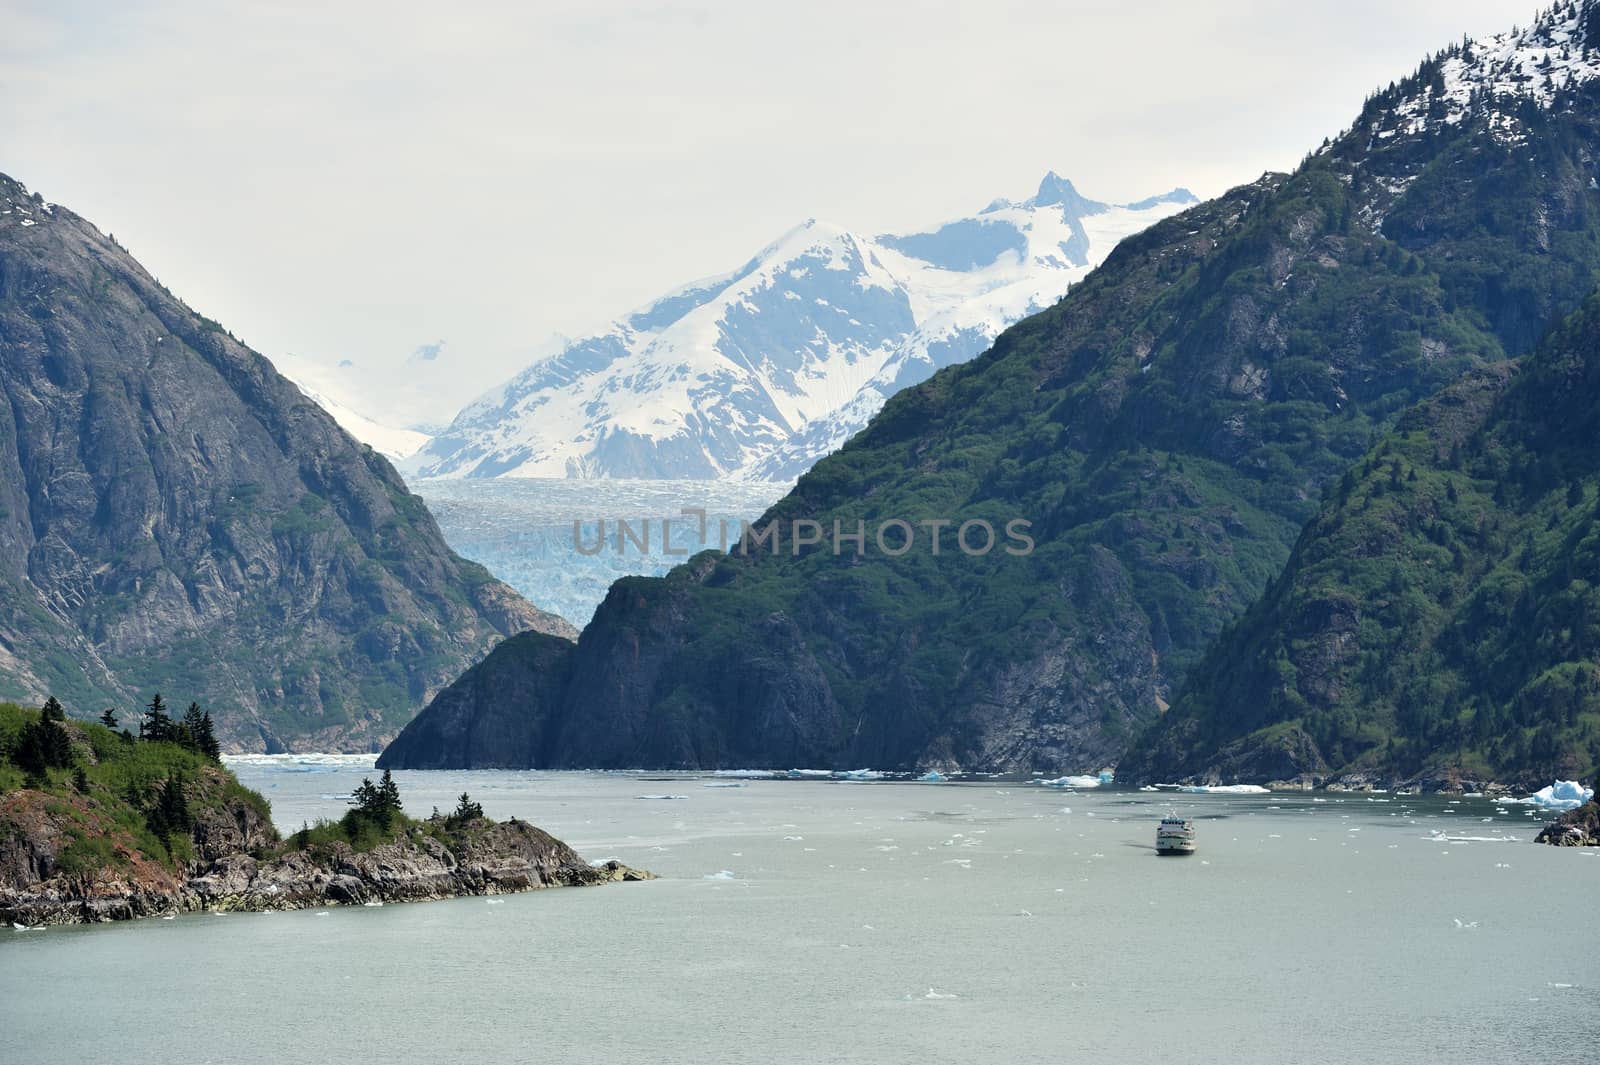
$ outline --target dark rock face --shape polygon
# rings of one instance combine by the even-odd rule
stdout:
[[[571,641],[531,632],[509,638],[435,697],[425,712],[409,723],[381,755],[379,767],[442,769],[469,766],[476,768],[529,768],[542,764],[547,732],[561,703],[573,652]]]
[[[92,715],[108,704],[127,711],[160,689],[174,702],[197,699],[211,708],[223,740],[233,748],[371,749],[394,734],[413,711],[501,637],[529,629],[575,636],[565,621],[537,610],[446,546],[431,516],[384,459],[352,439],[264,359],[173,297],[121,248],[84,220],[0,176],[0,575],[0,695],[33,700],[53,691],[77,714]]]
[[[1558,846],[1600,846],[1600,802],[1590,801],[1584,805],[1568,812],[1546,826],[1537,837],[1537,842]]]

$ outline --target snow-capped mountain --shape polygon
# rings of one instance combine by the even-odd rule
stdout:
[[[1542,11],[1531,27],[1516,29],[1479,41],[1468,38],[1424,62],[1414,78],[1403,87],[1415,90],[1397,108],[1381,108],[1382,94],[1375,98],[1362,118],[1374,142],[1425,133],[1437,123],[1455,125],[1473,115],[1483,116],[1500,141],[1514,142],[1520,139],[1518,115],[1526,105],[1548,108],[1564,93],[1600,76],[1600,20],[1591,3],[1571,0]]]
[[[997,201],[979,213],[917,234],[868,237],[811,219],[782,236],[734,273],[687,286],[548,357],[469,406],[405,466],[411,474],[438,477],[713,478],[790,479],[858,430],[894,392],[984,351],[1004,327],[1055,302],[1124,237],[1197,201],[1185,188],[1132,204],[1112,205],[1086,199],[1054,172],[1025,202]]]

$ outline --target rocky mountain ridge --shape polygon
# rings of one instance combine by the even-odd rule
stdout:
[[[889,395],[983,351],[1006,325],[1051,304],[1109,253],[1118,240],[1196,201],[1183,189],[1122,206],[1086,199],[1065,179],[1051,172],[1026,201],[996,200],[979,213],[918,234],[867,236],[813,219],[801,224],[726,276],[693,283],[540,361],[463,411],[404,466],[421,477],[464,476],[792,479],[867,423]]]
[[[123,249],[86,220],[0,176],[0,566],[0,696],[41,700],[52,693],[84,716],[142,705],[155,691],[182,689],[212,708],[222,740],[236,749],[371,748],[391,736],[428,697],[501,637],[532,628],[575,636],[575,632],[448,548],[431,516],[385,459],[357,442],[265,360],[168,292]]]

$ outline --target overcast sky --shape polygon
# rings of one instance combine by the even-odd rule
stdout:
[[[270,356],[395,368],[417,347],[443,338],[456,390],[485,388],[520,367],[552,333],[588,330],[682,282],[732,269],[796,222],[813,216],[869,232],[914,228],[973,211],[997,196],[1023,198],[1054,168],[1095,198],[1126,201],[1184,184],[1203,197],[1299,159],[1354,118],[1366,94],[1465,32],[1482,37],[1527,21],[1542,4],[1512,0],[1237,0],[870,2],[859,0],[644,2],[404,3],[0,0],[0,169],[107,229],[185,300]]]

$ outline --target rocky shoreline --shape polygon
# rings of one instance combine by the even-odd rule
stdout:
[[[1556,820],[1546,825],[1537,838],[1537,842],[1557,846],[1569,847],[1584,846],[1600,846],[1600,802],[1592,801],[1566,813]]]
[[[506,894],[547,888],[654,879],[652,874],[611,861],[593,867],[563,842],[518,819],[498,823],[483,819],[451,826],[448,843],[420,828],[360,853],[342,841],[304,850],[284,849],[274,828],[247,802],[236,800],[198,820],[191,834],[195,856],[180,873],[148,861],[132,862],[120,870],[90,875],[73,871],[59,861],[67,835],[60,813],[39,802],[34,809],[20,809],[13,794],[7,814],[14,831],[0,841],[0,922],[27,927],[105,922],[195,912],[259,912]]]

